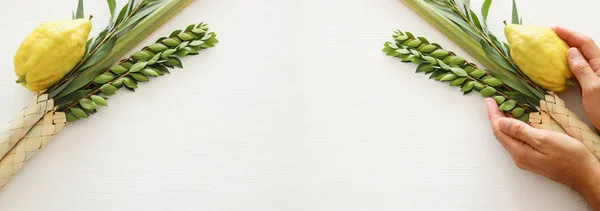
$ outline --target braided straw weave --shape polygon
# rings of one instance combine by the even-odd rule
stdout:
[[[5,156],[7,152],[11,150],[31,129],[47,112],[53,109],[54,104],[52,99],[48,99],[48,95],[37,95],[32,98],[25,108],[11,121],[7,124],[0,128],[0,158]]]
[[[16,173],[50,141],[57,134],[66,126],[66,115],[62,112],[47,112],[42,120],[38,121],[30,131],[0,160],[0,188],[4,187]]]
[[[582,142],[590,152],[591,152],[600,160],[600,138],[591,127],[580,119],[579,117],[566,107],[564,101],[555,94],[550,95],[546,95],[545,100],[541,100],[540,103],[539,113],[531,113],[529,122],[531,126],[541,129],[546,129],[567,134],[572,137]]]

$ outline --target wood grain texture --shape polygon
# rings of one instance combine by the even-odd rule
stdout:
[[[383,55],[380,50],[396,28],[422,35],[462,54],[459,49],[397,0],[253,0],[196,0],[143,43],[149,43],[173,30],[202,21],[207,22],[219,35],[221,44],[196,56],[184,59],[184,69],[142,85],[136,93],[121,91],[97,115],[69,126],[15,177],[0,194],[0,210],[196,210],[219,211],[242,210],[391,210],[549,210],[589,210],[580,196],[563,186],[542,177],[517,169],[501,146],[496,142],[488,126],[483,101],[478,95],[462,96],[456,89],[414,73],[414,66]],[[69,18],[76,0],[33,1],[16,1],[14,6],[0,14],[0,47],[0,120],[7,121],[25,105],[31,94],[14,83],[12,57],[21,40],[42,20]],[[525,22],[542,25],[563,25],[600,39],[596,13],[600,3],[592,0],[580,0],[567,4],[560,0],[534,1],[521,0],[519,5]],[[510,18],[510,1],[495,1],[489,19],[494,32],[501,35],[502,20]],[[104,0],[85,1],[94,16],[94,26],[103,26],[108,18]],[[569,108],[581,112],[579,92],[575,87],[563,96]],[[471,0],[477,8],[482,0]]]

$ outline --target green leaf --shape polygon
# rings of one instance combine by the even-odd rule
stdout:
[[[154,44],[148,47],[148,48],[156,53],[164,51],[168,49],[168,47],[160,43],[155,43],[157,44]]]
[[[123,78],[118,78],[120,79],[115,80],[112,82],[111,83],[112,85],[118,88],[120,88],[122,86],[123,82]]]
[[[195,28],[196,25],[194,24],[192,24],[187,27],[185,27],[187,28],[183,31],[188,32]]]
[[[422,72],[424,72],[425,67],[431,68],[431,65],[424,63],[422,63],[417,66],[419,67],[417,67],[415,72],[417,73]]]
[[[130,69],[129,72],[133,73],[137,72],[141,70],[147,66],[148,62],[137,62],[139,63],[135,63]]]
[[[176,67],[183,68],[182,64],[179,58],[174,57],[170,57],[165,61],[164,65],[172,67]]]
[[[469,81],[461,88],[461,92],[467,92],[471,91],[474,87],[474,83],[473,81]]]
[[[205,41],[211,38],[212,37],[212,33],[208,33],[204,35],[200,40]]]
[[[434,80],[439,81],[441,81],[442,78],[449,74],[453,75],[453,74],[445,72],[441,74],[434,78]]]
[[[108,96],[113,95],[116,93],[117,89],[118,88],[110,84],[105,84],[100,87],[100,91],[103,92],[101,93]]]
[[[514,69],[500,54],[496,49],[486,42],[485,41],[481,41],[481,44],[487,56],[497,64],[501,66],[505,69],[513,73],[517,73]]]
[[[170,37],[175,37],[183,31],[181,30],[176,30],[172,32],[169,36]]]
[[[481,40],[482,39],[484,39],[479,34],[476,29],[466,22],[460,17],[455,14],[452,13],[442,9],[437,8],[439,9],[437,10],[445,16],[445,17],[449,19],[455,23],[472,36],[473,36]]]
[[[151,55],[144,51],[136,51],[138,52],[134,52],[132,56],[137,62],[145,62],[151,59],[153,55]]]
[[[132,26],[136,24],[141,20],[153,12],[157,9],[163,5],[161,4],[153,4],[155,5],[148,6],[141,9],[136,12],[133,16],[126,20],[126,22],[120,27],[115,32],[115,34],[119,34]]]
[[[473,11],[470,11],[472,21],[478,28],[479,29],[482,31],[484,31],[484,27],[481,25],[480,21],[476,15]]]
[[[465,59],[457,56],[450,56],[445,59],[444,58],[444,62],[452,66],[458,67],[456,66],[463,66],[465,63]],[[447,58],[447,62],[446,60]]]
[[[141,82],[147,82],[150,80],[147,77],[142,74],[136,73],[131,73],[131,75],[136,81]]]
[[[111,18],[114,14],[114,13],[116,6],[116,1],[114,0],[107,0],[107,2],[111,16]]]
[[[410,54],[411,52],[409,50],[405,49],[399,49],[394,52],[404,55],[405,54]]]
[[[120,11],[118,15],[119,16],[113,16],[113,18],[111,18],[110,27],[109,29],[111,30],[118,25],[123,21],[126,15],[128,6],[127,3]]]
[[[481,9],[481,13],[483,18],[483,22],[486,27],[487,25],[487,19],[492,2],[492,0],[485,0],[483,4]]]
[[[189,41],[185,41],[181,43],[177,48],[177,50],[180,50],[186,47],[187,47],[190,42]]]
[[[70,79],[65,82],[65,83],[61,85],[53,91],[49,93],[49,97],[53,99],[56,99],[56,95],[60,93],[63,90],[73,81],[75,77],[71,77]],[[54,87],[58,84],[56,84],[52,86],[52,88],[56,88]]]
[[[69,111],[69,112],[66,113],[66,121],[69,122],[74,122],[80,119],[80,118],[75,116],[74,114],[73,116],[73,113]]]
[[[444,61],[438,60],[437,61],[439,65],[442,69],[450,71],[451,69],[451,67],[443,62]]]
[[[105,98],[97,95],[91,95],[90,98],[92,100],[99,106],[107,106],[107,102]]]
[[[153,65],[152,67],[164,73],[165,73],[169,74],[170,72],[167,67],[163,66],[164,65],[160,65],[156,64],[158,65]]]
[[[493,99],[496,101],[498,105],[502,104],[506,99],[504,96],[498,95],[497,96],[493,96]]]
[[[505,92],[506,95],[516,101],[519,102],[526,104],[535,105],[539,105],[539,101],[534,103],[529,102],[529,97],[519,92]]]
[[[519,18],[518,11],[517,7],[516,2],[517,1],[513,0],[512,11],[512,21],[510,21],[514,24],[520,24]]]
[[[475,70],[476,69],[472,66],[468,66],[462,69],[466,70],[464,71],[467,72],[469,74]]]
[[[98,106],[93,100],[85,98],[79,100],[79,104],[84,108],[89,110],[93,110],[98,108]]]
[[[524,87],[526,87],[540,99],[544,99],[544,97],[537,89],[533,87],[529,84],[525,82],[522,83],[526,86]]]
[[[108,33],[109,29],[107,28],[103,30],[94,38],[94,41],[90,47],[89,51],[96,49],[96,48],[105,38]]]
[[[195,46],[193,47],[198,46],[199,46],[205,43],[204,42],[204,41],[199,40],[195,40],[189,43],[190,46]]]
[[[139,72],[146,76],[155,77],[159,76],[159,74],[155,71],[149,68],[147,68],[142,70]]]
[[[430,53],[437,49],[437,46],[429,44],[430,45],[422,45],[418,50],[424,53]]]
[[[164,44],[169,47],[175,47],[179,45],[181,43],[173,38],[168,38],[161,41]]]
[[[128,0],[127,6],[128,4],[129,6],[127,10],[128,14],[129,12],[130,14],[137,5],[135,2],[135,0]]]
[[[447,81],[451,81],[457,78],[458,76],[454,74],[450,74],[450,73],[445,75],[439,80],[443,82]]]
[[[509,111],[513,109],[516,105],[517,102],[514,100],[509,100],[503,103],[502,104],[499,108],[501,111]]]
[[[512,117],[518,118],[520,117],[525,113],[525,109],[524,108],[520,108],[520,107],[518,108],[514,108],[511,113],[514,116]]]
[[[112,72],[118,75],[122,74],[128,71],[128,69],[127,69],[121,65],[114,65],[116,66],[112,66],[110,69]]]
[[[510,46],[506,43],[503,42],[504,49],[506,50],[507,54],[508,57],[511,58],[512,58],[511,55]]]
[[[455,74],[462,77],[467,77],[468,75],[465,70],[461,69],[463,68],[451,67],[450,70]]]
[[[423,56],[422,58],[430,64],[435,65],[437,64],[437,60],[434,58],[430,56]]]
[[[85,51],[84,51],[86,55],[90,50],[90,47],[92,43],[93,39],[88,39],[88,41],[86,43]]]
[[[84,18],[84,9],[83,0],[79,0],[77,8],[77,10],[75,18],[78,19]]]
[[[93,81],[95,83],[99,84],[103,84],[108,82],[114,79],[115,77],[115,75],[109,72],[106,72],[96,77]]]
[[[160,76],[164,75],[165,73],[155,68],[149,68],[151,69],[155,72]]]
[[[177,37],[184,41],[188,41],[194,39],[194,37],[187,33],[180,33],[182,34],[178,34]]]
[[[195,28],[191,30],[193,33],[197,34],[201,34],[207,32],[203,29],[201,28]]]
[[[123,77],[125,78],[122,78],[124,83],[126,87],[133,89],[137,88],[137,83],[136,85],[135,81],[128,77]]]
[[[429,79],[433,79],[438,77],[443,74],[447,72],[443,70],[438,70],[434,71],[430,76]]]
[[[449,55],[449,51],[443,49],[439,49],[437,50],[436,50],[431,53],[430,52],[430,56],[434,57],[438,59],[442,59]]]
[[[491,97],[496,93],[496,89],[495,89],[492,87],[489,86],[484,88],[480,91],[480,94],[484,97]]]
[[[161,56],[161,58],[165,59],[172,55],[173,54],[178,50],[174,49],[169,49],[165,51],[164,51]]]
[[[486,87],[485,85],[476,81],[473,81],[474,87],[476,90],[481,90]]]
[[[196,55],[198,54],[198,50],[195,49],[191,47],[185,47],[183,50],[187,51],[189,55]]]
[[[481,79],[482,81],[483,82],[488,85],[491,86],[495,87],[498,86],[502,85],[502,82],[499,80],[491,76],[486,76]]]
[[[157,63],[161,56],[161,53],[157,53],[159,54],[154,55],[154,57],[148,61],[148,65],[152,65],[156,63]]]
[[[458,78],[457,78],[453,80],[450,84],[450,86],[459,86],[463,84],[466,80],[468,78],[462,77]]]
[[[499,49],[503,55],[507,56],[508,55],[507,50],[506,50],[504,45],[499,41],[497,37],[492,34],[490,34],[489,37],[492,41],[493,42],[495,47]]]
[[[83,65],[78,68],[78,72],[79,71],[83,70],[95,64],[108,55],[112,50],[116,42],[116,37],[111,37],[108,41],[101,45],[97,51],[89,57]]]
[[[175,53],[178,57],[184,57],[188,55],[189,54],[188,51],[184,50],[180,50]]]
[[[70,110],[73,114],[74,115],[79,118],[88,118],[88,116],[86,112],[79,108],[70,108]]]
[[[123,62],[121,65],[127,69],[130,69],[133,65],[132,61],[133,62],[134,61],[128,60],[130,61]]]

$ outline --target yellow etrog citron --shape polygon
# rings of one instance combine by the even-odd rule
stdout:
[[[504,31],[511,51],[511,57],[524,74],[533,80],[533,82],[550,91],[558,93],[564,91],[573,83],[572,76],[568,62],[567,54],[569,47],[551,28],[547,27],[510,24],[505,27]]]
[[[51,86],[61,79],[76,66],[83,56],[85,52],[86,42],[92,27],[91,21],[86,19],[77,19],[75,20],[61,20],[42,23],[31,32],[25,39],[17,50],[14,60],[14,72],[18,78],[17,82],[25,87],[29,90],[35,92],[41,91]]]

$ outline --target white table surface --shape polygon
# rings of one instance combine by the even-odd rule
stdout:
[[[221,41],[217,47],[183,60],[185,69],[143,85],[134,93],[123,90],[109,100],[110,105],[89,119],[70,125],[0,192],[0,210],[197,210],[218,211],[241,210],[391,210],[524,210],[588,210],[580,196],[564,186],[537,175],[517,169],[508,155],[494,139],[488,124],[482,98],[475,94],[463,96],[456,89],[414,73],[415,66],[384,55],[380,50],[395,29],[407,30],[426,37],[470,58],[447,39],[397,0],[197,0],[142,43],[147,44],[164,35],[193,23],[205,21],[217,32]],[[14,6],[6,6],[0,14],[0,121],[7,121],[24,106],[32,94],[14,83],[12,56],[23,38],[41,21],[69,18],[77,0],[30,1],[13,1]],[[597,10],[600,2],[593,0],[555,0],[537,1],[520,0],[520,10],[526,24],[563,25],[600,39]],[[495,1],[489,19],[493,30],[502,37],[502,20],[510,18],[510,0]],[[87,0],[87,14],[94,13],[95,33],[106,23],[108,10],[103,0]],[[581,114],[579,91],[575,88],[564,95],[570,106]],[[482,0],[473,0],[474,7],[481,5]]]

